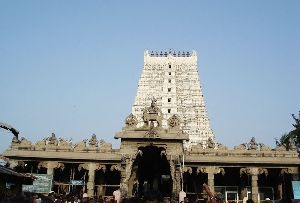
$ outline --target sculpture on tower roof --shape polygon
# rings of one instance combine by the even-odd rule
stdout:
[[[154,97],[151,102],[151,103],[150,107],[148,107],[144,108],[143,114],[143,118],[144,124],[145,126],[149,126],[150,124],[154,124],[153,122],[157,123],[156,124],[155,127],[161,127],[162,121],[162,114],[161,110],[157,107],[156,101],[157,101]]]
[[[55,133],[52,133],[50,138],[49,136],[47,140],[48,140],[48,144],[47,142],[48,145],[53,145],[57,146],[58,144],[58,139],[56,137]]]
[[[90,140],[89,141],[89,146],[92,147],[97,147],[98,145],[98,143],[97,138],[95,134],[92,134],[92,136]]]
[[[253,136],[248,144],[248,149],[251,150],[257,150],[258,149],[258,145],[257,142],[256,142],[254,137]]]
[[[136,126],[138,123],[137,119],[132,113],[126,118],[125,123],[126,127],[136,127]]]

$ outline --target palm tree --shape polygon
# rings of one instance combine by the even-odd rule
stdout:
[[[300,112],[299,110],[299,115],[297,119],[293,113],[292,116],[295,121],[295,124],[291,124],[296,128],[288,133],[283,134],[280,138],[279,142],[276,142],[277,145],[282,145],[286,147],[288,149],[290,149],[291,145],[294,144],[296,145],[299,150],[300,147]]]

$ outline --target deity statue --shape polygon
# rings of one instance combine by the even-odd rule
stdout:
[[[210,136],[207,141],[207,148],[212,149],[216,148],[215,147],[215,144]]]
[[[97,147],[98,145],[98,143],[97,138],[95,134],[94,133],[89,141],[89,146]]]
[[[48,141],[48,145],[58,145],[58,141],[55,135],[55,133],[53,133],[50,135],[52,136],[47,139]]]
[[[253,136],[248,144],[248,149],[251,150],[257,150],[258,148],[258,144],[256,142],[254,137]]]

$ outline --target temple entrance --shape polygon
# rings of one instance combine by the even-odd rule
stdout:
[[[138,184],[136,188],[136,194],[141,197],[143,196],[146,191],[151,190],[156,190],[160,192],[162,196],[166,196],[170,197],[172,192],[172,179],[170,173],[170,165],[165,154],[165,149],[161,147],[151,146],[148,146],[139,148],[139,153],[136,158],[137,174],[136,179],[137,177]]]

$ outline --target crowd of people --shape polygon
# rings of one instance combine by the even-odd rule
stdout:
[[[143,198],[138,198],[136,197],[119,199],[114,196],[109,197],[97,196],[89,197],[86,192],[81,195],[62,195],[56,194],[53,190],[47,195],[28,194],[20,196],[18,196],[7,203],[191,203],[188,197],[180,198],[180,194],[178,198],[162,197],[158,191],[149,190],[144,194]],[[217,199],[206,184],[203,184],[203,188],[207,194],[207,198],[205,200],[201,199],[197,199],[191,202],[198,203],[223,203],[224,201]],[[245,202],[248,203],[254,203],[254,201],[250,199]],[[270,203],[274,201],[264,201],[264,203]],[[288,203],[287,201],[283,203]]]

